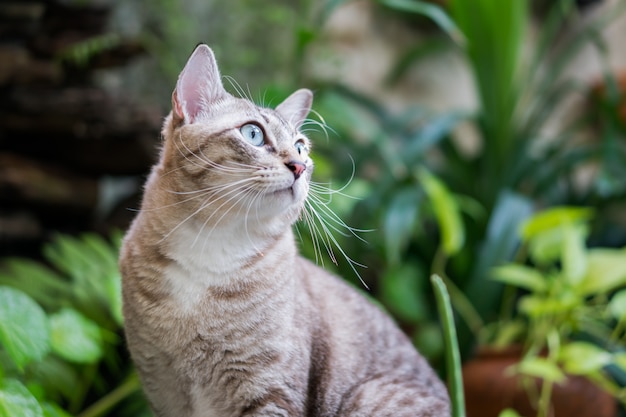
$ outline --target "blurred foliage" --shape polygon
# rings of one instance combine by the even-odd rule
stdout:
[[[44,248],[45,263],[19,258],[5,259],[0,266],[0,417],[63,417],[73,415],[82,417],[115,416],[136,416],[147,409],[140,394],[139,382],[133,371],[122,343],[121,280],[117,265],[117,259],[121,237],[118,233],[111,238],[113,244],[94,234],[86,234],[80,237],[58,236]],[[125,401],[123,410],[118,404]]]
[[[499,348],[518,345],[524,346],[522,358],[514,370],[523,376],[545,380],[536,405],[538,417],[548,416],[551,405],[552,384],[564,382],[568,375],[579,375],[588,379],[626,405],[626,388],[620,387],[618,382],[626,377],[625,349],[626,345],[626,303],[626,249],[596,248],[586,249],[586,243],[592,211],[584,208],[556,207],[534,215],[523,224],[521,231],[522,244],[517,262],[497,267],[493,271],[493,278],[510,286],[509,296],[503,300],[504,307],[500,320],[484,328],[485,342]]]
[[[455,305],[473,332],[497,314],[503,284],[489,279],[490,269],[511,259],[520,244],[518,229],[537,207],[561,204],[591,205],[603,214],[626,197],[618,177],[626,162],[625,133],[609,124],[599,125],[588,112],[556,129],[547,123],[563,120],[560,114],[572,97],[586,95],[590,89],[566,75],[579,51],[591,46],[604,60],[609,52],[599,34],[623,9],[623,2],[594,19],[582,20],[572,0],[555,2],[545,15],[531,16],[529,1],[516,2],[514,6],[497,0],[449,1],[452,26],[446,20],[437,22],[467,58],[480,101],[477,114],[454,111],[435,113],[421,106],[410,106],[400,111],[388,109],[382,102],[342,85],[320,84],[316,97],[316,109],[335,132],[329,145],[318,139],[317,159],[323,159],[322,167],[332,167],[331,178],[358,178],[356,196],[363,200],[353,203],[345,222],[375,231],[364,235],[370,246],[365,247],[355,240],[339,239],[347,254],[362,253],[356,260],[368,264],[363,278],[431,359],[440,356],[441,340],[419,338],[437,320],[426,277],[435,272],[446,279]],[[460,122],[473,123],[481,141],[477,153],[465,153],[455,140]],[[434,5],[422,2],[383,1],[384,5],[402,13],[418,13],[432,18]],[[410,50],[393,70],[392,78],[398,80],[430,55]],[[625,242],[626,230],[612,227],[612,237],[602,237],[604,215],[598,215],[596,241]],[[590,182],[580,182],[575,179],[582,167],[597,166]],[[541,20],[533,49],[527,49],[532,18]],[[460,335],[463,352],[471,350],[473,336],[461,327]],[[340,265],[341,276],[351,277],[350,271]],[[590,132],[600,138],[582,140]],[[355,163],[345,163],[348,152]],[[408,56],[415,58],[414,62],[405,61]],[[607,70],[607,83],[612,76]],[[350,184],[344,192],[352,192]]]

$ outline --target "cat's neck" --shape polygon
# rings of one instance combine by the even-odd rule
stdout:
[[[276,257],[287,261],[295,256],[295,247],[290,226],[285,231],[277,226],[273,228],[269,224],[261,227],[243,222],[222,224],[209,228],[204,228],[200,222],[190,221],[179,227],[166,238],[164,247],[168,257],[192,272],[214,275],[219,282],[219,276],[231,280],[233,276],[241,275],[245,269],[261,262],[267,256]]]
[[[195,206],[185,211],[186,204],[180,204],[180,200],[186,200],[186,196],[180,196],[163,190],[169,189],[158,173],[153,173],[146,189],[146,195],[151,196],[143,202],[141,220],[154,235],[145,241],[156,242],[162,254],[194,273],[210,274],[216,276],[232,276],[246,266],[254,263],[257,258],[266,256],[274,249],[288,260],[296,256],[296,249],[290,225],[278,216],[259,220],[256,216],[233,215],[225,216],[197,215]],[[214,217],[211,222],[204,220],[207,216]]]

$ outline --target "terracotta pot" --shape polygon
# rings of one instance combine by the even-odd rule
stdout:
[[[467,417],[498,417],[501,411],[507,408],[515,409],[522,417],[535,417],[538,413],[529,400],[527,392],[521,385],[519,377],[508,375],[505,371],[520,359],[520,349],[511,349],[500,351],[482,349],[475,358],[467,362],[463,367],[464,390],[466,399]],[[615,417],[617,413],[617,403],[613,397],[584,378],[571,375],[564,384],[554,384],[552,396],[552,417]],[[541,382],[537,380],[537,391],[541,389]]]

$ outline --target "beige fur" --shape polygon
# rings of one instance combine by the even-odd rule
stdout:
[[[213,54],[207,46],[199,45],[180,75],[172,100],[173,110],[164,123],[162,156],[147,181],[141,210],[125,237],[120,263],[123,277],[124,311],[128,344],[153,411],[160,417],[311,416],[449,416],[448,398],[444,386],[391,319],[340,280],[298,256],[291,228],[303,209],[313,165],[308,155],[309,141],[298,130],[309,112],[313,94],[307,90],[298,90],[274,110],[257,107],[249,101],[233,97],[224,90]],[[264,132],[265,144],[256,145],[245,139],[242,126],[253,123]]]

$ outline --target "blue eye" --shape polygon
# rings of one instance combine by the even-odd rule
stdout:
[[[299,154],[306,153],[308,152],[308,148],[306,144],[303,140],[299,140],[295,143],[295,147],[298,153]]]
[[[248,123],[244,125],[239,129],[244,138],[250,143],[255,146],[260,146],[265,143],[264,136],[263,132],[260,127],[255,124]]]

